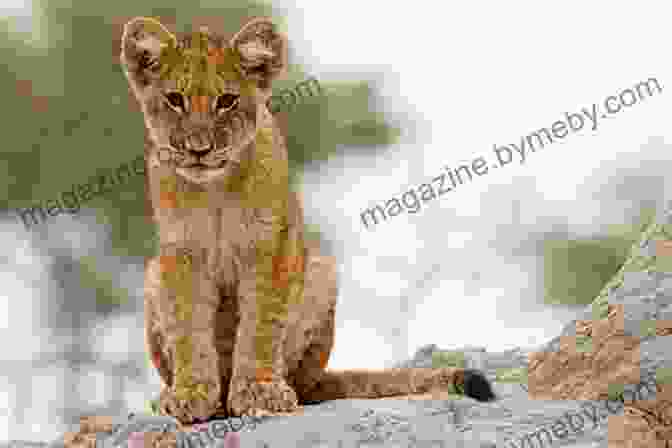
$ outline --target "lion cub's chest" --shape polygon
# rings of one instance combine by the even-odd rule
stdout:
[[[188,247],[199,250],[204,254],[209,275],[223,286],[235,286],[240,276],[241,266],[245,264],[245,260],[252,256],[254,243],[257,236],[252,225],[253,211],[245,206],[240,194],[233,192],[220,192],[214,193],[202,192],[202,195],[207,196],[207,200],[193,201],[193,205],[185,206],[182,202],[179,207],[158,207],[156,212],[159,238],[162,247]]]

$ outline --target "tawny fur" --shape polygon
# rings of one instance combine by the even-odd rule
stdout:
[[[265,106],[271,92],[270,83],[286,66],[286,41],[269,19],[257,19],[249,23],[228,43],[212,34],[208,39],[214,48],[237,48],[241,59],[239,68],[247,80],[254,80],[252,89],[244,90],[240,82],[229,79],[224,82],[226,89],[239,95],[239,105],[218,115],[199,106],[177,111],[165,101],[164,93],[180,87],[180,72],[174,72],[166,78],[159,78],[161,49],[174,38],[168,31],[145,19],[136,18],[126,25],[122,43],[122,65],[131,87],[142,108],[148,133],[146,148],[147,193],[151,217],[158,227],[162,255],[183,248],[192,248],[199,283],[191,300],[196,317],[192,327],[186,328],[175,315],[175,294],[163,281],[158,257],[147,261],[145,283],[145,319],[147,348],[165,385],[161,397],[161,409],[185,422],[208,418],[216,413],[234,415],[294,411],[298,404],[341,398],[373,398],[448,389],[450,385],[465,385],[465,369],[389,369],[377,371],[334,371],[325,369],[334,343],[335,314],[338,292],[336,261],[333,257],[322,255],[318,246],[305,247],[303,236],[303,211],[298,194],[289,193],[286,226],[282,243],[305,255],[299,268],[306,276],[301,300],[289,304],[287,318],[278,324],[277,335],[272,345],[281,358],[274,366],[270,385],[254,379],[254,304],[261,296],[251,289],[250,251],[269,230],[263,224],[263,212],[246,208],[240,193],[229,185],[245,174],[241,167],[256,156],[253,137],[260,127],[272,128],[273,158],[283,168],[287,162],[287,149],[274,118]],[[175,347],[177,335],[189,334],[195,342],[191,374],[195,383],[209,384],[208,397],[184,401],[175,399]],[[208,203],[192,208],[171,208],[162,206],[159,179],[166,172],[179,173],[182,191],[208,192]],[[209,139],[214,150],[202,158],[207,168],[200,171],[190,168],[198,157],[188,149]],[[196,37],[189,35],[175,40],[180,48],[186,48]],[[166,147],[176,160],[165,164]],[[215,104],[209,96],[205,106]]]

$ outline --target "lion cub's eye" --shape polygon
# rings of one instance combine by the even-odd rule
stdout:
[[[217,112],[225,111],[231,109],[236,106],[239,100],[239,95],[229,94],[223,94],[225,95],[220,95],[217,99],[215,107]]]
[[[181,93],[177,92],[171,92],[164,94],[164,95],[170,106],[182,112],[186,110],[184,99]]]
[[[158,62],[155,58],[151,57],[148,51],[144,51],[140,56],[140,58],[139,63],[142,69],[150,69],[150,70],[154,69],[158,66]]]

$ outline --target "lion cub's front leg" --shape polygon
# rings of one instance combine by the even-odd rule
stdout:
[[[269,226],[253,248],[254,260],[240,282],[239,297],[240,318],[233,357],[233,370],[227,407],[232,415],[261,415],[269,413],[282,413],[297,410],[298,398],[295,392],[286,382],[286,366],[284,356],[284,345],[286,338],[289,289],[283,268],[287,258],[287,246],[286,233]]]
[[[272,313],[257,304],[254,296],[249,294],[240,305],[240,322],[238,327],[233,358],[233,369],[228,398],[227,408],[232,415],[252,415],[259,416],[271,413],[293,412],[298,407],[298,398],[295,392],[285,381],[285,365],[282,352],[284,347],[285,319],[280,315],[264,318],[258,315],[265,312]]]
[[[218,408],[222,385],[215,346],[215,317],[219,301],[217,290],[213,281],[206,274],[203,251],[171,247],[162,247],[159,259],[160,271],[160,278],[155,307],[167,349],[172,356],[172,385],[161,393],[160,406],[163,411],[186,423],[199,419],[204,420],[212,416]]]

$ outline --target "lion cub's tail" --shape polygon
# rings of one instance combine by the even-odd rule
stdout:
[[[303,400],[306,404],[328,400],[348,398],[375,398],[425,393],[443,391],[449,391],[452,385],[452,390],[483,402],[493,401],[497,398],[490,383],[482,372],[474,369],[452,368],[397,368],[378,370],[349,370],[341,371],[325,370],[317,384],[307,393],[302,396]]]

